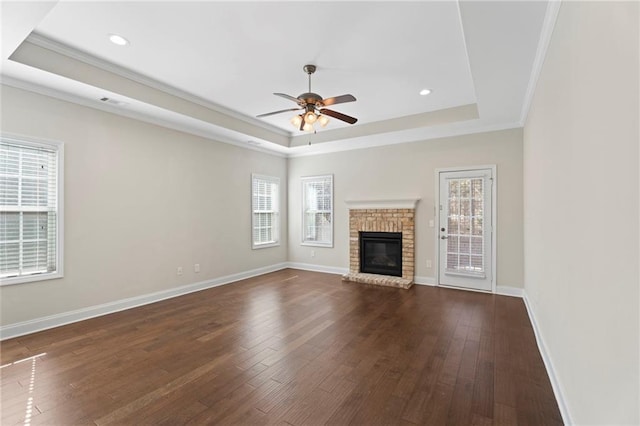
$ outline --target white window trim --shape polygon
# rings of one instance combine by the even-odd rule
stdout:
[[[56,262],[57,268],[55,272],[21,276],[0,279],[0,286],[4,286],[56,279],[64,277],[64,175],[64,142],[40,139],[21,135],[2,133],[0,139],[7,142],[32,147],[58,150],[57,169],[57,223],[56,246]]]
[[[307,176],[301,178],[301,219],[301,246],[324,247],[333,248],[334,234],[334,183],[333,174],[328,174],[326,175]],[[305,240],[305,206],[306,204],[304,187],[306,182],[322,179],[326,179],[329,178],[331,182],[331,208],[330,212],[331,216],[330,239],[329,243],[325,242],[309,241]]]
[[[281,192],[280,178],[272,176],[253,174],[251,176],[250,202],[251,206],[251,225],[250,236],[252,245],[252,249],[260,249],[280,246],[280,241],[281,219],[280,214]],[[253,235],[253,230],[255,227],[255,220],[253,198],[253,188],[255,179],[260,179],[270,181],[276,183],[278,187],[277,208],[275,212],[276,225],[275,228],[275,241],[266,243],[255,243]]]

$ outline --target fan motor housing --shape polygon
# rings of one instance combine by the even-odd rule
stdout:
[[[316,70],[316,66],[311,64],[306,64],[308,65],[303,66],[303,70],[308,74],[310,75],[314,73]]]
[[[316,104],[320,102],[322,102],[323,98],[319,95],[315,93],[309,92],[299,95],[297,98],[301,101],[307,104]]]

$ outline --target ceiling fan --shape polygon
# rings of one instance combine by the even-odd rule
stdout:
[[[324,107],[342,103],[357,101],[353,95],[349,94],[324,99],[318,94],[311,92],[311,76],[316,70],[316,66],[308,64],[302,68],[308,74],[309,84],[307,92],[295,97],[282,93],[275,93],[273,94],[293,101],[298,104],[298,108],[293,108],[266,113],[258,115],[257,117],[264,117],[291,111],[295,111],[304,110],[304,112],[297,115],[291,119],[291,123],[302,131],[314,131],[313,125],[317,120],[324,128],[329,120],[327,116],[352,124],[357,122],[358,119]]]

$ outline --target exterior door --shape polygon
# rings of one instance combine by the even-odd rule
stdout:
[[[459,171],[439,171],[439,227],[438,231],[439,261],[438,284],[492,292],[493,277],[492,240],[492,206],[493,172],[491,168]]]

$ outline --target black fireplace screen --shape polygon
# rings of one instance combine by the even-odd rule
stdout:
[[[402,276],[402,233],[398,232],[359,232],[360,246],[360,272],[394,276]]]

